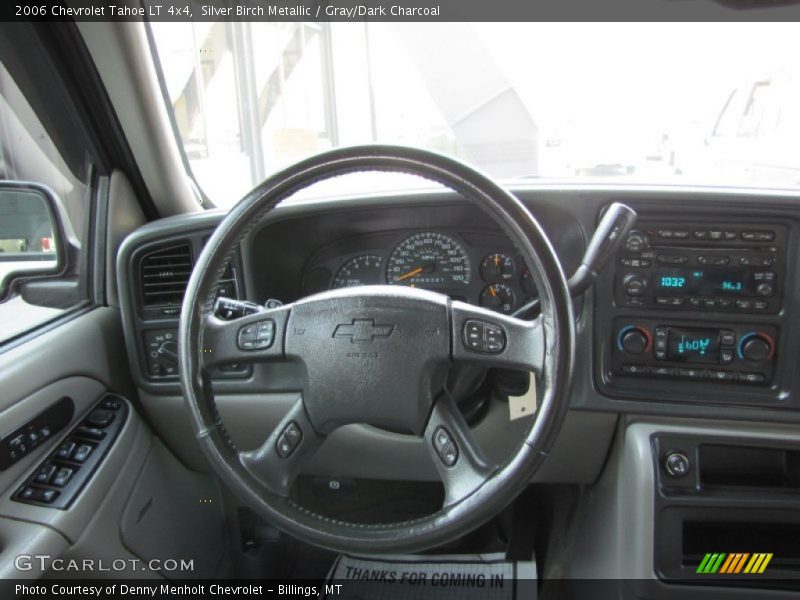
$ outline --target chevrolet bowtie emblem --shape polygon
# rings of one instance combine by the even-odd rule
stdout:
[[[351,343],[368,341],[372,341],[376,338],[385,338],[390,336],[394,329],[394,325],[376,325],[374,319],[353,319],[350,324],[339,324],[334,331],[333,338],[346,337],[350,338]]]

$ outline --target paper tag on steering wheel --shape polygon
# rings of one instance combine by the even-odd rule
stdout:
[[[537,408],[536,381],[535,377],[531,376],[529,390],[522,396],[509,396],[509,417],[511,421],[522,418],[531,416],[535,414]]]

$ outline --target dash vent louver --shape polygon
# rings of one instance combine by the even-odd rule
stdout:
[[[140,264],[140,281],[144,307],[178,305],[182,303],[185,292],[193,267],[191,246],[189,242],[174,244],[149,252],[142,257]]]

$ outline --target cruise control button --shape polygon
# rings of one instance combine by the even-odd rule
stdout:
[[[492,353],[499,353],[505,348],[506,342],[506,336],[504,331],[501,327],[497,325],[476,320],[469,320],[464,324],[463,335],[463,340],[466,348],[474,351]]]
[[[275,322],[271,319],[267,319],[244,326],[239,330],[237,342],[240,349],[245,350],[261,350],[269,348],[273,343],[275,335]]]

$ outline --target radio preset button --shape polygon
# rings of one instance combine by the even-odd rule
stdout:
[[[708,238],[709,236],[709,231],[707,230],[696,230],[692,233],[695,239],[704,240]]]
[[[714,240],[718,240],[722,239],[723,235],[723,232],[718,230],[710,230],[709,233],[709,239]]]
[[[702,265],[706,265],[723,266],[729,264],[731,258],[727,256],[698,256],[697,262]]]
[[[642,375],[646,373],[647,369],[644,365],[623,364],[621,368],[622,372],[626,374],[635,375]]]
[[[688,257],[684,255],[668,254],[657,255],[657,260],[660,264],[675,265],[680,264],[684,264],[688,262]]]
[[[707,371],[710,379],[718,381],[731,381],[735,380],[736,372],[725,370],[721,370],[711,369]]]
[[[775,237],[775,233],[772,231],[762,231],[745,231],[741,232],[741,239],[745,241],[772,241]]]

